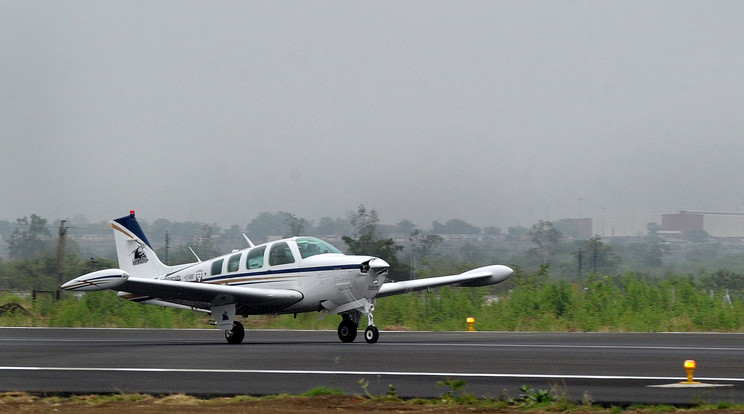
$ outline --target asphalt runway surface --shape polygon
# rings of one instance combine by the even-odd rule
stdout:
[[[360,334],[355,343],[340,343],[335,331],[304,331],[248,330],[242,345],[228,345],[217,329],[191,330],[35,328],[0,328],[0,391],[22,391],[38,393],[184,393],[209,396],[242,394],[261,395],[304,392],[316,387],[337,388],[349,393],[383,395],[393,386],[400,397],[437,397],[452,389],[447,386],[439,386],[438,382],[457,379],[465,381],[464,391],[480,396],[497,397],[506,391],[511,397],[519,397],[519,386],[528,385],[535,389],[554,389],[576,402],[587,398],[603,404],[656,403],[684,404],[729,402],[744,403],[744,335],[739,334],[450,332],[381,332],[379,343],[366,344]],[[695,381],[724,386],[699,388],[656,388],[686,380],[683,364],[688,358],[696,361]]]

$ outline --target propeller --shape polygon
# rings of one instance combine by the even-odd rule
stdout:
[[[377,275],[383,274],[387,272],[390,266],[387,262],[381,259],[377,258],[373,258],[360,264],[360,271],[363,273],[367,273],[371,270]]]

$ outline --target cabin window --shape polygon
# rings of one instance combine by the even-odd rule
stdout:
[[[214,261],[211,266],[211,275],[218,275],[222,273],[222,270],[224,259],[221,259]]]
[[[264,261],[264,255],[266,246],[262,246],[250,250],[247,255],[246,266],[247,269],[258,269],[263,267]]]
[[[270,261],[270,265],[273,266],[285,264],[292,263],[294,262],[294,258],[289,247],[287,243],[283,242],[280,242],[273,245],[270,251],[269,259]]]
[[[242,254],[238,253],[230,257],[228,261],[228,272],[235,272],[239,270],[239,267],[241,255]]]
[[[311,237],[300,237],[296,240],[298,248],[303,259],[311,256],[330,253],[341,253],[337,248],[322,240]]]

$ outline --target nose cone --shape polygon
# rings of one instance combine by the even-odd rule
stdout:
[[[374,271],[375,273],[379,274],[383,273],[389,269],[390,265],[385,261],[381,259],[377,258],[372,258],[369,262],[370,269]]]

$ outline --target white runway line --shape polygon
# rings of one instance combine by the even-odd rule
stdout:
[[[0,372],[5,371],[79,371],[102,372],[128,372],[155,373],[162,372],[187,373],[246,374],[269,374],[292,375],[369,375],[404,376],[447,377],[496,378],[526,378],[549,379],[580,379],[603,380],[637,380],[660,381],[682,381],[684,377],[638,376],[584,375],[536,374],[508,374],[486,373],[448,372],[407,372],[385,371],[343,371],[321,370],[277,370],[201,369],[141,368],[119,367],[44,367],[0,366]],[[708,381],[720,381],[744,383],[744,378],[724,378],[700,377],[695,380]]]

